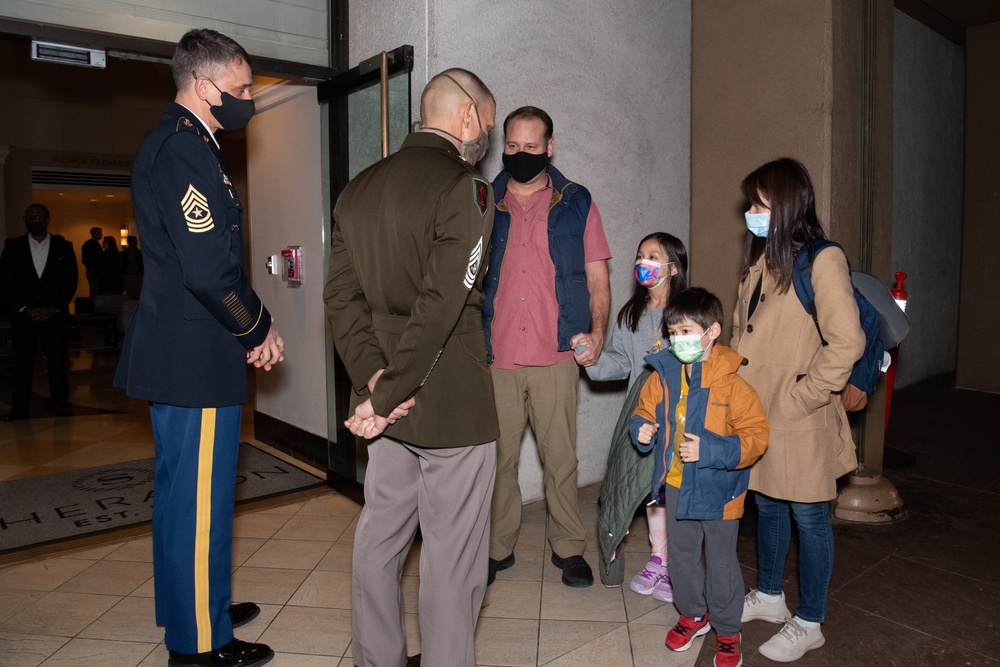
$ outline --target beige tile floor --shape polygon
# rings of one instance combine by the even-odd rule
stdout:
[[[12,667],[67,665],[147,666],[167,663],[161,632],[153,618],[151,537],[145,536],[6,567],[0,571],[0,664]],[[314,498],[241,515],[234,524],[233,599],[258,601],[262,615],[236,633],[241,639],[266,642],[276,651],[276,666],[351,665],[351,551],[359,506],[330,489]],[[559,571],[547,561],[550,553],[544,546],[544,514],[540,506],[528,505],[524,514],[525,534],[517,551],[517,562],[488,589],[477,632],[477,663],[484,666],[665,666],[694,665],[702,639],[686,654],[673,654],[663,647],[664,634],[678,617],[674,608],[622,588],[570,589],[561,584]],[[417,610],[419,542],[407,560],[402,580],[410,654],[421,652]],[[596,488],[583,490],[584,520],[596,526]],[[625,553],[630,569],[646,556],[640,548]],[[644,524],[640,518],[633,527],[633,535],[644,535]]]
[[[111,535],[97,545],[0,568],[0,664],[5,667],[64,666],[134,667],[167,664],[162,631],[154,622],[151,544],[148,534],[125,540]],[[687,653],[673,654],[662,645],[666,630],[678,619],[674,606],[636,595],[626,588],[571,589],[562,585],[545,540],[544,508],[537,502],[526,506],[515,566],[499,574],[497,582],[487,590],[477,632],[477,663],[486,666],[669,667],[695,664],[703,638]],[[350,641],[352,544],[360,506],[329,489],[312,497],[238,515],[234,523],[233,594],[236,601],[252,600],[261,605],[262,615],[236,632],[241,639],[268,643],[278,654],[272,664],[291,667],[352,666]],[[109,388],[113,359],[83,351],[74,356],[72,404],[122,411],[60,419],[42,418],[0,425],[0,481],[152,456],[153,449],[146,405]],[[408,557],[402,579],[410,655],[421,652],[417,610],[419,543]],[[645,519],[636,519],[624,555],[629,573],[643,565],[647,556]],[[596,530],[597,486],[581,490],[584,523]],[[252,439],[252,423],[247,418],[242,437],[266,449]],[[596,565],[596,537],[592,536],[588,560]]]

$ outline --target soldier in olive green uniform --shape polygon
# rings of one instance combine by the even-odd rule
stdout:
[[[491,500],[495,469],[496,413],[481,321],[483,295],[481,266],[492,227],[494,201],[491,188],[473,164],[485,153],[496,110],[491,93],[473,73],[455,68],[431,79],[420,102],[425,129],[408,136],[399,151],[353,178],[338,199],[325,300],[335,342],[355,388],[357,406],[347,425],[355,433],[370,440],[364,506],[355,537],[353,576],[353,660],[356,665],[403,666],[406,662],[406,639],[399,586],[401,568],[419,523],[423,537],[419,610],[424,664],[459,667],[475,665],[474,630],[486,585]]]

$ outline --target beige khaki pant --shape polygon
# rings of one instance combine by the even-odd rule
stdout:
[[[419,524],[422,536],[420,563],[419,616],[423,665],[436,666],[475,667],[474,633],[486,586],[490,503],[495,473],[495,443],[444,449],[418,448],[383,436],[369,444],[369,460],[365,481],[365,503],[354,538],[352,589],[352,657],[358,667],[404,667],[406,663],[406,641],[400,580],[403,565]]]
[[[548,542],[554,553],[563,558],[583,554],[586,546],[586,534],[580,517],[577,482],[576,417],[579,371],[575,361],[570,360],[548,367],[528,367],[512,370],[492,369],[492,373],[500,432],[497,442],[497,476],[493,494],[490,546],[490,557],[497,560],[505,558],[513,552],[520,530],[522,500],[518,477],[518,468],[524,430],[529,422],[534,434],[543,471],[544,492],[547,506],[547,530]]]

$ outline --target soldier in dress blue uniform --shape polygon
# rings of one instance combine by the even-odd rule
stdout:
[[[283,343],[267,310],[251,287],[244,267],[241,202],[230,180],[213,132],[243,128],[255,112],[249,92],[252,79],[248,53],[232,39],[211,30],[191,30],[179,41],[171,66],[178,92],[159,125],[145,140],[135,158],[132,173],[132,199],[138,230],[143,243],[145,278],[139,304],[127,332],[114,383],[130,396],[149,401],[156,448],[155,497],[153,527],[156,622],[164,626],[170,665],[257,666],[274,657],[269,647],[233,639],[233,628],[260,613],[253,603],[230,606],[232,525],[241,406],[247,399],[245,363],[267,370],[283,359]]]

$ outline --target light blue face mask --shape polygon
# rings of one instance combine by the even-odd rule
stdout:
[[[745,214],[746,226],[751,233],[758,237],[767,237],[770,221],[770,211],[762,213],[750,213],[748,210]]]

